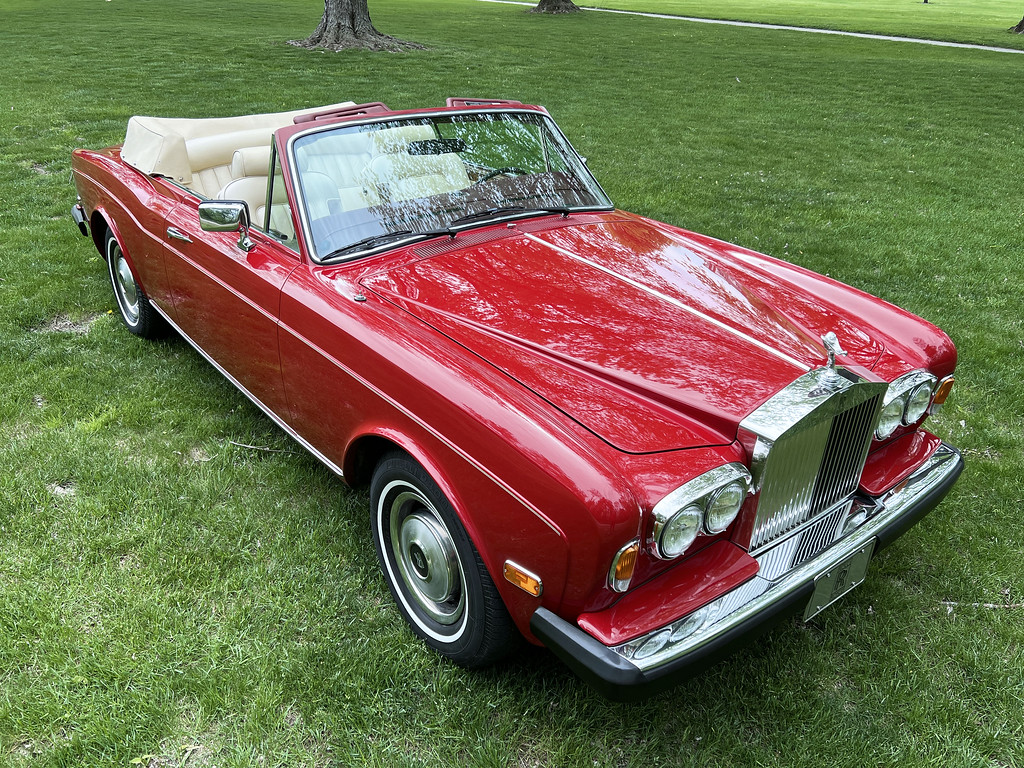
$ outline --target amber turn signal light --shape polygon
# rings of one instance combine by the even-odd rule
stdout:
[[[950,376],[941,380],[936,390],[932,400],[933,407],[935,407],[943,405],[951,391],[954,383],[954,378]]]
[[[542,583],[540,578],[526,570],[509,560],[504,563],[503,573],[506,580],[534,597],[539,597],[543,589]]]
[[[636,565],[639,549],[639,542],[634,540],[618,551],[613,560],[609,575],[609,586],[616,592],[625,592],[628,587]]]

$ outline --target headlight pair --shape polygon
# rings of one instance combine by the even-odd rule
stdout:
[[[899,377],[888,386],[875,432],[876,439],[883,440],[892,435],[899,426],[905,426],[918,422],[927,413],[938,383],[935,376],[925,370],[917,370]]]
[[[742,464],[730,463],[711,470],[688,482],[665,497],[653,509],[654,526],[651,546],[653,554],[662,559],[675,558],[687,550],[702,530],[710,534],[723,532],[735,519],[746,497],[751,477],[749,472]]]

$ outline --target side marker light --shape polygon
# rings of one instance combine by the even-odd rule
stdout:
[[[504,578],[509,582],[534,597],[538,597],[542,594],[543,588],[541,579],[537,576],[508,559],[504,564],[503,571]]]

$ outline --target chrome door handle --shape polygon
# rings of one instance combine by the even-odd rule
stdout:
[[[192,241],[190,237],[176,228],[174,227],[169,227],[166,231],[167,237],[183,241],[190,244]]]

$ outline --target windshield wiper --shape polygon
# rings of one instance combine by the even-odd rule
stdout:
[[[364,250],[368,250],[381,245],[410,236],[414,236],[421,239],[453,234],[447,229],[442,229],[418,232],[411,230],[404,230],[382,233],[366,237],[360,240],[337,249],[329,253],[322,261],[327,261],[337,257]]]
[[[566,215],[570,214],[570,209],[564,206],[536,207],[527,208],[523,206],[515,205],[489,208],[484,210],[462,216],[449,222],[449,227],[484,219],[492,218],[504,214],[525,214],[548,213]]]
[[[512,206],[494,207],[461,216],[449,222],[449,226],[475,221],[480,219],[489,218],[506,213],[518,213],[528,210],[521,206]]]

